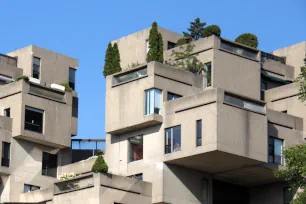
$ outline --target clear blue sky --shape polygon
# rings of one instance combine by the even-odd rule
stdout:
[[[256,34],[259,39],[259,48],[264,50],[269,51],[306,40],[306,0],[256,0],[252,1],[238,0],[211,1],[203,0],[186,1],[178,0],[146,0],[109,0],[89,0],[85,1],[77,0],[54,0],[50,1],[36,0],[2,0],[0,6],[0,17],[1,21],[0,34],[0,53],[6,53],[32,44],[74,57],[79,59],[79,69],[77,73],[77,83],[76,88],[80,98],[79,111],[79,125],[78,138],[104,138],[105,78],[101,75],[106,47],[109,41],[122,37],[150,26],[153,21],[157,21],[160,26],[177,32],[185,31],[189,25],[189,22],[199,17],[208,24],[218,24],[222,30],[222,36],[229,39],[233,39],[241,33],[248,32]]]

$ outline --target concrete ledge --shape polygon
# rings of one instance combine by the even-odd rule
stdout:
[[[286,127],[291,128],[295,130],[303,131],[303,119],[298,117],[293,116],[288,114],[276,111],[269,109],[267,109],[267,117],[269,122],[280,125]]]
[[[299,87],[299,83],[292,83],[290,84],[275,88],[265,91],[265,101],[267,102],[271,102],[284,99],[290,97],[297,96],[298,94]]]
[[[90,159],[86,160],[82,160],[82,161],[67,165],[59,167],[58,168],[57,173],[58,171],[58,179],[59,177],[59,176],[65,173],[69,173],[74,172],[76,174],[82,174],[86,173],[91,172],[91,169],[96,159]]]
[[[20,76],[24,75],[23,74],[23,69],[18,68],[15,66],[8,64],[1,64],[0,62],[0,74],[2,75],[9,76],[13,78]]]
[[[25,193],[20,194],[20,201],[24,202],[25,203],[31,202],[35,203],[39,203],[40,202],[52,200],[53,196],[53,188],[49,188],[40,190],[36,191],[33,191]]]
[[[142,122],[131,126],[115,127],[111,130],[106,130],[107,133],[112,134],[121,134],[125,133],[139,129],[148,127],[156,125],[163,123],[163,118],[161,115],[157,114],[152,114],[150,115],[144,116],[144,120]]]

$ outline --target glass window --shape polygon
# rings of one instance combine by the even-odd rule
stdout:
[[[40,190],[40,188],[41,187],[32,185],[26,184],[24,184],[24,193],[32,191]]]
[[[112,80],[113,86],[119,84],[126,82],[132,81],[137,79],[143,77],[147,76],[147,68],[145,65],[145,67],[126,73],[121,74],[113,77],[113,82]]]
[[[239,96],[235,96],[231,94],[225,93],[224,100],[224,102],[231,104],[235,106],[242,107],[240,108],[247,109],[253,111],[260,112],[264,112],[264,104],[260,104],[256,102],[248,100],[249,99],[240,98]]]
[[[183,96],[176,94],[169,92],[167,94],[167,101],[174,100]]]
[[[208,180],[204,179],[203,179],[203,183],[202,194],[204,203],[208,203],[208,193],[209,195],[208,191],[209,193]]]
[[[1,166],[9,167],[10,163],[10,143],[4,142],[2,142],[2,157]]]
[[[72,68],[69,68],[69,83],[70,89],[71,87],[74,91],[75,89],[75,78],[76,70]]]
[[[176,47],[176,44],[172,42],[168,41],[167,49],[170,50],[168,49],[172,49]]]
[[[137,136],[135,137],[129,138],[130,148],[130,162],[136,161],[138,160],[142,160],[143,158],[143,136]]]
[[[149,47],[149,40],[146,40],[146,53],[148,53],[150,48]]]
[[[45,175],[55,177],[57,176],[57,154],[52,154],[45,152],[43,152],[42,165],[42,175]]]
[[[283,164],[282,152],[283,150],[283,140],[273,137],[269,137],[268,152],[269,150],[269,162],[281,165]]]
[[[290,204],[293,199],[295,194],[294,195],[294,191],[292,188],[291,191],[289,187],[285,187],[284,190],[284,204]]]
[[[166,155],[168,153],[176,152],[181,150],[181,125],[165,129],[165,151]]]
[[[206,87],[210,87],[211,85],[211,77],[212,79],[211,74],[211,62],[207,62],[209,63],[205,63],[206,77],[207,82],[206,83]]]
[[[72,100],[72,117],[78,118],[78,98],[77,97],[73,97]]]
[[[8,109],[4,109],[4,116],[9,117],[10,117],[10,108],[6,108]]]
[[[34,108],[26,106],[25,111],[25,130],[28,130],[40,133],[42,133],[43,129],[43,117],[44,111],[39,109]]]
[[[261,83],[261,90],[263,91],[267,90],[268,84],[267,86],[267,82],[263,81]]]
[[[258,53],[257,51],[253,51],[253,50],[242,47],[239,46],[228,42],[222,41],[221,42],[221,48],[225,50],[229,51],[236,54],[245,56],[249,58],[254,59],[256,60],[257,58],[257,53]]]
[[[196,123],[196,146],[201,146],[202,144],[202,120],[197,120]]]
[[[149,115],[154,113],[159,114],[160,114],[161,106],[161,90],[153,88],[145,91],[146,98],[145,111],[145,115]]]
[[[40,59],[41,58],[33,57],[33,69],[32,76],[33,78],[40,79],[40,68],[41,64]]]

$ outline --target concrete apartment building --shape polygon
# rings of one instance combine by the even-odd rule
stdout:
[[[167,63],[152,62],[147,63],[149,28],[115,41],[118,45],[121,56],[122,72],[106,77],[106,115],[105,119],[106,141],[105,158],[109,167],[109,174],[92,173],[91,168],[95,160],[91,158],[71,164],[71,136],[77,135],[77,121],[78,99],[76,91],[66,92],[60,84],[64,82],[75,88],[75,71],[78,67],[77,60],[35,46],[31,46],[0,56],[0,137],[2,141],[1,150],[1,203],[78,204],[148,204],[152,203],[163,204],[288,204],[294,195],[284,180],[276,178],[273,174],[273,170],[284,167],[283,148],[304,143],[305,139],[306,106],[298,100],[298,84],[293,82],[306,55],[306,42],[301,43],[268,53],[220,37],[212,36],[191,42],[195,45],[194,52],[207,68],[206,76],[195,75],[190,72],[168,65],[175,60],[171,54],[175,49],[175,43],[182,35],[160,28],[164,43],[164,58]],[[60,175],[73,172],[77,176],[67,180],[59,180]],[[30,76],[29,80],[14,81],[11,79],[23,75]],[[132,64],[141,65],[131,68]]]
[[[157,62],[146,63],[146,55],[148,48],[149,28],[114,41],[118,44],[123,71],[107,77],[106,84],[106,115],[105,119],[106,141],[106,158],[111,173],[135,178],[152,183],[152,203],[184,204],[188,203],[221,204],[225,203],[246,204],[278,204],[289,203],[295,193],[289,192],[286,182],[274,176],[272,171],[285,165],[282,153],[283,148],[304,143],[306,119],[306,106],[298,100],[298,84],[292,82],[303,64],[306,53],[306,42],[304,42],[268,53],[216,36],[212,36],[191,42],[195,45],[194,51],[200,61],[206,64],[209,77],[197,76],[185,70]],[[169,64],[175,60],[171,54],[175,48],[175,43],[181,35],[164,29],[160,29],[164,42],[164,60]],[[131,68],[131,64],[142,64],[137,67]]]

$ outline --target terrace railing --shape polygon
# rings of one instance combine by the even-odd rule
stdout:
[[[17,67],[17,58],[16,58],[2,54],[0,54],[0,64],[7,64]]]

